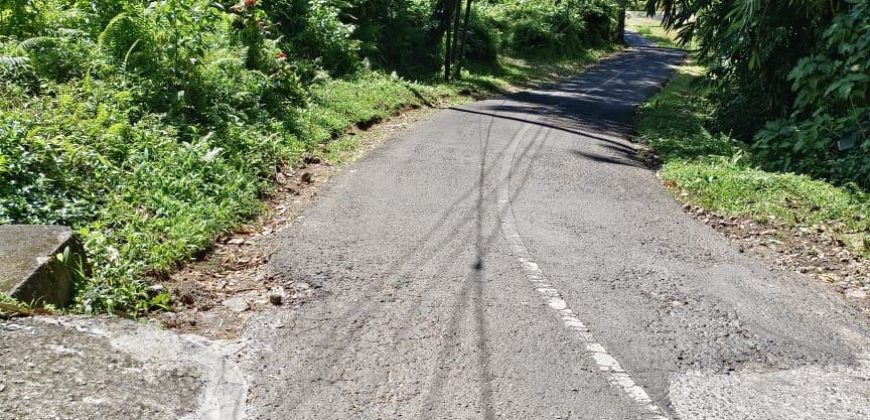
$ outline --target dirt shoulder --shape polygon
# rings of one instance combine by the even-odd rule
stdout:
[[[317,285],[274,278],[268,272],[265,265],[275,250],[272,235],[290,225],[305,207],[315,199],[320,188],[329,182],[332,177],[388,140],[410,129],[415,123],[426,119],[441,108],[409,108],[387,120],[364,129],[354,128],[343,138],[322,148],[322,154],[305,157],[303,165],[285,170],[277,178],[274,193],[265,203],[266,209],[260,218],[232,234],[218,239],[212,251],[198,261],[193,262],[176,272],[158,286],[168,288],[173,294],[173,312],[157,313],[151,316],[166,326],[182,332],[193,333],[211,338],[222,339],[234,338],[252,313],[259,310],[296,310],[318,294]]]
[[[740,251],[764,261],[775,270],[790,271],[817,279],[829,285],[847,297],[849,301],[870,315],[870,261],[849,250],[845,243],[835,235],[831,234],[832,228],[825,224],[816,224],[810,228],[790,226],[784,223],[778,223],[774,220],[761,222],[749,218],[727,217],[690,204],[684,204],[684,210],[698,220],[714,229],[729,239]]]

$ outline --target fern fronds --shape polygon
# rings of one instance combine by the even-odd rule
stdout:
[[[153,40],[153,35],[146,21],[140,17],[126,13],[121,13],[110,20],[98,38],[98,45],[116,59],[121,60],[125,60],[129,58],[133,48],[137,47],[143,50],[148,50]]]
[[[30,91],[38,91],[38,80],[30,64],[30,60],[28,57],[18,56],[0,55],[0,84],[15,84],[24,87]]]
[[[28,57],[18,56],[0,56],[0,68],[6,72],[14,72],[23,70],[28,69],[30,61]]]
[[[30,51],[30,50],[48,47],[53,47],[57,45],[60,40],[55,37],[43,36],[38,36],[27,39],[18,44],[19,48],[25,51]]]

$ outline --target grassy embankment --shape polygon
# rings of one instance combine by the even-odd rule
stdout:
[[[638,118],[639,139],[653,149],[661,163],[660,176],[679,201],[699,206],[725,216],[749,217],[759,221],[776,221],[790,226],[809,227],[824,225],[829,232],[842,240],[857,254],[870,258],[870,196],[857,188],[841,188],[824,181],[801,175],[760,170],[745,146],[722,133],[711,133],[706,129],[712,110],[709,102],[705,101],[696,82],[703,76],[704,68],[688,62],[678,69],[674,77],[661,92],[641,107]],[[656,42],[666,34],[658,25],[648,30],[659,35],[650,38]],[[673,46],[673,39],[662,42],[666,46]]]
[[[146,290],[150,278],[160,277],[209,249],[214,238],[232,231],[261,212],[278,167],[297,165],[307,153],[335,156],[334,149],[349,150],[357,147],[355,137],[343,135],[353,126],[367,126],[411,107],[439,106],[503,92],[517,85],[551,80],[574,72],[609,53],[610,49],[591,49],[572,59],[529,61],[501,58],[495,70],[466,73],[462,81],[449,83],[408,81],[382,72],[364,71],[352,78],[332,79],[310,86],[306,104],[290,110],[285,119],[251,118],[204,132],[181,132],[196,129],[194,125],[177,124],[161,115],[148,116],[131,125],[131,114],[141,112],[132,98],[137,86],[124,90],[103,81],[85,78],[44,85],[42,95],[4,98],[0,107],[0,176],[5,171],[12,181],[0,193],[0,224],[11,220],[72,225],[82,238],[95,268],[92,277],[79,279],[72,312],[123,312],[132,314],[168,307],[168,295],[149,296]],[[14,182],[29,186],[26,190],[16,189]],[[0,296],[0,301],[11,302],[10,298]]]

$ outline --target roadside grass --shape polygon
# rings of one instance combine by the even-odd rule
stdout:
[[[152,280],[164,278],[183,263],[206,254],[215,239],[250,221],[264,210],[263,198],[270,196],[274,180],[282,167],[296,166],[307,153],[332,159],[359,146],[353,136],[344,135],[353,127],[364,129],[407,108],[440,106],[510,91],[523,84],[556,80],[560,76],[570,74],[613,51],[612,47],[591,50],[572,60],[532,60],[500,59],[500,67],[466,71],[461,81],[446,83],[409,81],[390,74],[366,70],[351,78],[322,80],[309,88],[305,106],[288,106],[279,117],[256,109],[234,109],[235,123],[185,124],[163,114],[144,114],[134,101],[135,91],[117,90],[121,82],[84,79],[46,85],[47,95],[29,96],[2,91],[4,97],[25,99],[0,103],[0,174],[6,182],[0,185],[0,223],[16,222],[71,225],[81,236],[94,269],[92,275],[77,282],[75,302],[67,312],[135,314],[168,308],[166,293],[149,293],[147,289]],[[10,305],[9,297],[0,296],[0,301]]]
[[[724,134],[712,134],[705,127],[711,113],[710,105],[699,92],[698,82],[704,69],[690,63],[680,67],[674,77],[661,92],[649,100],[639,109],[638,130],[640,141],[650,146],[661,159],[660,177],[680,201],[697,205],[725,216],[749,217],[759,221],[779,221],[789,226],[810,227],[822,224],[854,251],[866,258],[870,255],[870,195],[857,188],[842,188],[802,175],[764,171],[757,168],[745,147]]]
[[[676,48],[681,48],[676,42],[661,26],[655,25],[645,25],[637,27],[637,32],[658,46]]]
[[[629,11],[626,22],[626,28],[637,32],[656,45],[662,47],[692,49],[696,46],[692,43],[687,46],[680,45],[677,41],[677,33],[673,31],[668,31],[662,27],[660,19],[647,16],[645,12],[637,11]]]

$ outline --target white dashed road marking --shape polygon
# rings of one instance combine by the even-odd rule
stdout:
[[[615,358],[609,354],[604,346],[597,342],[589,329],[576,315],[563,298],[561,294],[548,280],[541,269],[532,259],[528,250],[518,232],[510,200],[510,180],[514,157],[523,137],[531,125],[526,123],[513,139],[504,156],[512,157],[502,164],[497,191],[497,198],[500,208],[498,213],[504,215],[501,222],[501,229],[514,255],[521,264],[528,279],[538,293],[551,308],[557,312],[566,327],[576,332],[585,344],[586,350],[597,366],[605,375],[609,382],[621,389],[631,398],[643,406],[652,419],[667,419],[663,412],[651,399],[644,389],[636,383]],[[546,134],[549,128],[541,133]]]

